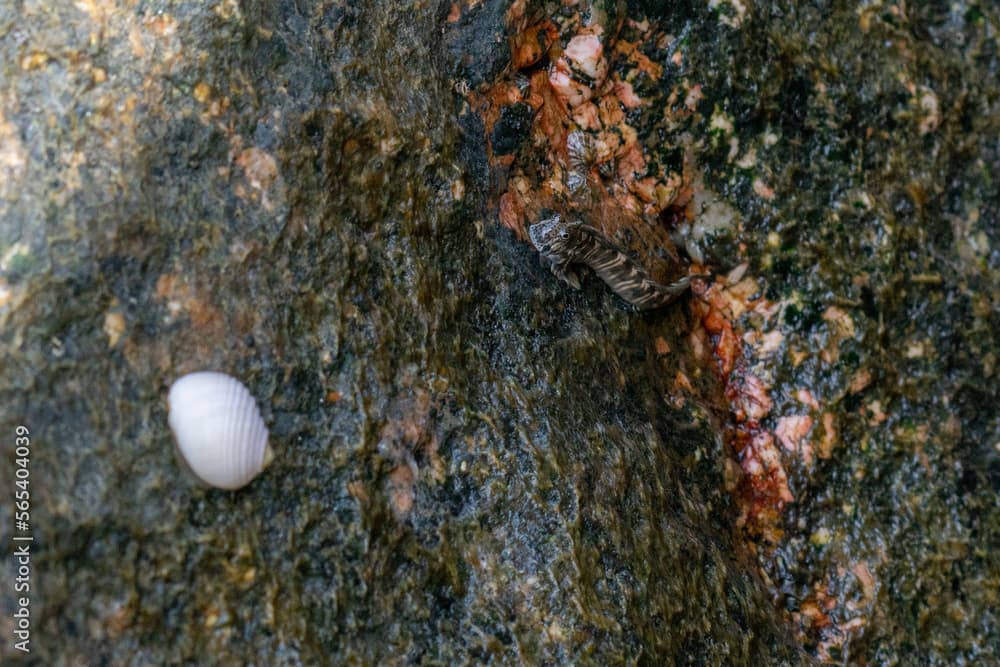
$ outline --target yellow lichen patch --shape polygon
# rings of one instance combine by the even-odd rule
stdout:
[[[793,349],[788,351],[789,359],[794,367],[798,367],[803,362],[810,357],[810,353],[807,351],[799,349]]]
[[[20,62],[21,69],[25,71],[30,71],[42,68],[49,63],[50,58],[49,54],[41,51],[34,51],[23,56]]]
[[[210,98],[212,91],[211,86],[202,80],[194,86],[193,95],[196,100],[201,103],[205,103]]]
[[[205,628],[212,628],[218,625],[224,616],[224,612],[221,612],[218,606],[214,604],[210,604],[202,613],[202,623]]]
[[[246,590],[256,581],[257,569],[253,564],[252,554],[248,545],[244,543],[240,543],[235,554],[230,558],[221,561],[221,565],[229,582],[241,590]]]
[[[810,535],[809,540],[810,544],[817,546],[824,546],[830,543],[832,539],[832,536],[829,530],[825,527],[821,527]]]
[[[938,128],[942,119],[938,98],[934,91],[926,87],[922,87],[917,102],[921,115],[918,125],[918,132],[922,135],[932,132]]]
[[[73,5],[82,12],[85,13],[90,21],[99,24],[103,24],[107,19],[109,15],[115,12],[116,8],[116,4],[107,0],[76,0]]]
[[[113,308],[105,313],[103,325],[103,331],[108,338],[108,347],[113,348],[117,345],[122,335],[126,329],[126,321],[123,313],[119,311],[115,305]]]
[[[240,17],[241,13],[238,1],[236,0],[221,0],[214,6],[214,11],[221,19],[229,20]]]

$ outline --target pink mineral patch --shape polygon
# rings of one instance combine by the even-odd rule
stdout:
[[[807,438],[812,427],[813,421],[809,415],[794,415],[780,418],[774,434],[786,449],[800,455],[807,464],[812,463],[812,448]]]
[[[598,83],[602,82],[606,76],[608,67],[606,61],[603,57],[603,46],[600,40],[596,35],[588,34],[581,34],[572,38],[564,49],[564,54],[571,60],[578,70]]]
[[[552,88],[560,99],[571,107],[575,107],[588,101],[593,97],[593,92],[590,88],[579,83],[573,79],[571,70],[565,59],[560,58],[552,66],[549,73],[549,82]]]

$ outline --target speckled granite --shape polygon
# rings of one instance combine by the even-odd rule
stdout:
[[[0,592],[0,659],[15,664],[803,664],[834,650],[861,664],[971,664],[997,656],[998,560],[996,363],[997,287],[997,15],[993,8],[962,2],[944,14],[907,4],[824,10],[722,3],[695,7],[627,2],[628,16],[660,15],[667,28],[705,46],[691,50],[690,76],[704,83],[706,124],[717,107],[733,128],[704,145],[704,177],[746,220],[738,238],[709,239],[720,266],[742,251],[775,302],[785,301],[782,356],[771,360],[776,415],[805,387],[838,419],[838,445],[815,466],[786,462],[796,500],[782,516],[783,541],[754,555],[734,528],[718,422],[709,406],[668,396],[663,381],[682,371],[708,386],[689,350],[687,307],[637,316],[597,284],[571,294],[538,265],[534,251],[497,224],[483,133],[460,93],[497,77],[508,57],[502,33],[507,5],[223,1],[215,3],[26,2],[0,9],[0,469],[12,479],[15,424],[31,428],[32,654],[13,650],[14,524],[0,521],[5,560]],[[205,489],[187,478],[174,460],[166,420],[165,390],[179,374],[205,368],[228,371],[250,386],[271,429],[276,461],[258,480],[236,494]],[[829,346],[831,304],[849,314],[855,329],[840,334],[837,358],[791,354]],[[827,599],[850,643],[831,644],[810,625]],[[4,491],[0,516],[11,517],[13,498]]]

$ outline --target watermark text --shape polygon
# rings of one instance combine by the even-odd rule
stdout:
[[[15,649],[27,653],[31,651],[31,552],[30,547],[33,540],[31,524],[30,464],[31,452],[31,437],[29,429],[23,425],[17,425],[14,431],[15,458],[14,477],[14,515],[13,554],[15,575],[14,582],[14,590],[15,610],[13,614],[13,644]]]

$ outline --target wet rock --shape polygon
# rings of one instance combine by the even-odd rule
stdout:
[[[17,424],[30,429],[33,657],[38,664],[621,663],[735,665],[808,663],[796,639],[820,660],[986,664],[996,658],[997,561],[996,270],[997,60],[988,29],[997,19],[982,4],[903,11],[809,8],[776,16],[743,3],[675,4],[651,18],[664,33],[661,65],[690,87],[690,122],[706,184],[727,200],[723,223],[691,231],[733,279],[712,296],[732,315],[705,344],[686,306],[636,316],[598,284],[578,294],[556,284],[528,246],[497,224],[485,156],[489,133],[465,105],[464,89],[495,79],[512,56],[502,28],[510,4],[281,2],[126,7],[62,2],[0,8],[0,63],[7,86],[0,108],[0,454],[11,461]],[[173,460],[164,396],[174,378],[206,367],[233,373],[251,388],[272,433],[275,463],[240,493],[207,490],[190,482]],[[746,475],[722,445],[713,352],[716,342],[743,371],[744,417],[760,443],[771,428],[787,437],[744,461],[747,469],[783,462],[793,502],[771,517],[774,543],[742,541],[730,492]],[[661,90],[637,74],[621,100]],[[0,589],[4,637],[17,600]],[[664,2],[632,2],[627,17],[658,9]],[[14,526],[0,522],[0,541],[11,546]],[[0,648],[5,663],[18,655],[7,641]],[[12,517],[12,496],[3,496],[0,513]]]
[[[456,51],[438,38],[450,4],[224,3],[209,6],[133,7],[51,4],[0,21],[19,26],[0,46],[5,79],[13,82],[0,118],[2,243],[0,423],[8,436],[19,423],[31,430],[33,656],[39,664],[440,662],[448,664],[692,659],[707,664],[802,661],[758,581],[739,562],[728,529],[717,440],[705,412],[664,397],[663,379],[684,361],[650,352],[658,336],[680,349],[681,314],[639,319],[610,302],[595,309],[551,286],[530,252],[494,223],[480,178],[487,137],[460,129],[453,73],[472,66],[458,56],[464,49],[493,72],[495,42],[477,36]],[[165,397],[173,379],[201,368],[231,372],[250,388],[270,429],[275,462],[253,483],[237,493],[206,489],[190,481],[173,459]],[[5,620],[15,603],[8,587],[0,595]],[[0,650],[4,662],[17,655],[7,641]],[[12,526],[4,522],[0,538],[11,545]],[[506,6],[487,2],[494,19]],[[14,440],[0,444],[9,461]]]
[[[504,106],[490,136],[490,144],[494,154],[500,156],[515,153],[523,142],[528,138],[532,123],[533,111],[529,105],[520,102]]]

